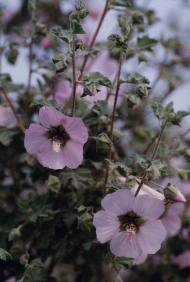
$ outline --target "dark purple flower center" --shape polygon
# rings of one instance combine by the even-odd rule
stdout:
[[[120,226],[121,230],[126,231],[129,235],[136,234],[138,231],[139,227],[143,222],[144,224],[144,220],[140,217],[133,211],[130,211],[126,213],[126,214],[118,216],[119,222],[120,222]]]
[[[59,152],[61,149],[61,147],[65,145],[65,144],[70,138],[69,134],[66,131],[62,125],[60,125],[60,126],[48,129],[48,135],[47,133],[48,139],[50,139],[51,140],[53,149],[55,152]]]

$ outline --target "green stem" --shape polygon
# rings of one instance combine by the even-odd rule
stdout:
[[[103,12],[97,27],[93,37],[89,45],[89,48],[92,48],[93,47],[96,40],[97,36],[99,32],[103,22],[108,10],[109,6],[109,1],[111,0],[106,0],[106,1]],[[81,69],[80,68],[80,72],[79,75],[78,80],[82,80],[80,79],[82,78],[85,67],[89,58],[89,54],[87,54],[84,58]]]
[[[121,67],[122,67],[123,56],[121,54],[119,62],[117,75],[116,78],[116,89],[114,102],[112,114],[111,118],[110,131],[109,135],[110,141],[109,149],[108,154],[108,159],[111,160],[112,158],[112,150],[113,136],[114,124],[116,113],[118,99],[121,82],[120,84]],[[107,165],[106,170],[105,178],[104,183],[104,194],[105,192],[105,188],[108,180],[109,172],[109,165]]]
[[[157,141],[151,157],[151,161],[153,161],[155,158],[157,154],[159,147],[162,135],[165,128],[167,124],[167,120],[162,126],[159,134],[158,139]],[[149,167],[150,169],[151,163],[146,170],[144,172],[140,183],[135,194],[135,198],[137,196],[141,189],[145,181],[147,174]]]
[[[16,110],[12,102],[8,96],[5,90],[3,89],[5,88],[0,87],[0,92],[5,100],[12,111],[17,121],[18,126],[23,133],[25,130],[24,126],[21,119],[20,118],[17,114]]]
[[[71,116],[73,116],[75,112],[76,95],[77,82],[76,77],[76,64],[75,47],[75,35],[73,34],[72,51],[72,78],[73,82],[72,97],[71,112]]]

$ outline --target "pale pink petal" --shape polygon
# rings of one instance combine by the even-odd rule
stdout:
[[[185,252],[177,256],[172,259],[174,263],[178,265],[181,269],[188,267],[190,267],[190,251],[185,251]]]
[[[57,88],[55,92],[55,99],[58,103],[63,104],[64,104],[66,100],[71,94],[72,90],[70,82],[66,80],[61,80],[63,81],[58,82]]]
[[[65,165],[70,168],[76,168],[82,163],[83,159],[83,145],[80,143],[71,139],[72,140],[68,140],[61,151],[62,155],[62,156],[64,159]]]
[[[137,237],[138,241],[143,253],[152,254],[156,253],[161,247],[161,243],[165,240],[166,236],[166,231],[163,225],[160,220],[156,220],[154,221],[149,221],[140,226],[139,233],[138,231]]]
[[[39,114],[39,118],[40,122],[44,127],[48,128],[52,127],[56,127],[60,125],[65,118],[65,115],[55,109],[55,108],[47,106],[44,106],[40,109]]]
[[[96,213],[93,220],[93,224],[96,228],[96,233],[98,241],[99,241],[102,243],[104,243],[111,240],[112,237],[118,232],[119,232],[120,223],[119,222],[117,216],[114,215],[110,213],[104,211],[100,211]]]
[[[168,235],[171,236],[173,236],[178,233],[181,227],[182,222],[179,216],[174,216],[170,215],[172,216],[166,214],[161,220],[166,230]]]
[[[147,258],[147,254],[143,253],[141,253],[141,255],[134,260],[133,264],[135,265],[139,265],[145,262]]]
[[[135,198],[134,211],[140,216],[144,219],[152,220],[157,219],[162,215],[165,209],[164,210],[164,205],[163,201],[160,200],[147,195],[140,195]]]
[[[178,202],[181,203],[179,202],[184,203],[186,202],[186,199],[182,193],[178,190],[177,191],[176,195],[174,199],[175,202]]]
[[[151,187],[145,184],[142,185],[144,186],[142,186],[140,191],[138,195],[148,195],[152,197],[156,198],[160,200],[164,200],[165,198],[164,194],[161,193],[157,191]],[[139,184],[137,185],[135,185],[131,190],[133,194],[135,194],[139,186]]]
[[[62,151],[58,152],[53,151],[52,145],[50,141],[47,144],[40,148],[40,149],[37,153],[37,157],[39,162],[45,167],[56,170],[59,169],[63,169],[65,166],[65,161],[61,152]]]
[[[185,206],[185,204],[183,203],[171,203],[168,207],[167,214],[168,214],[172,216],[181,215],[183,213]]]
[[[111,252],[117,256],[123,256],[136,259],[141,254],[141,250],[139,245],[137,239],[136,235],[128,235],[126,231],[125,233],[124,231],[116,234],[111,241],[110,246]]]
[[[68,134],[69,134],[70,138],[79,142],[82,144],[86,143],[88,139],[88,132],[87,128],[83,122],[81,118],[69,117],[67,117],[65,122],[64,123],[64,127]]]
[[[10,277],[12,278],[9,278],[3,282],[16,282],[16,278],[14,277]]]
[[[127,189],[120,189],[115,192],[111,194],[106,195],[106,197],[102,200],[101,205],[104,210],[114,213],[117,215],[121,215],[124,214],[129,211],[133,210],[134,201],[135,199],[132,193]]]
[[[25,130],[25,134],[24,143],[26,149],[28,153],[33,154],[37,153],[39,151],[40,147],[48,141],[47,136],[46,138],[47,129],[37,124],[31,124],[29,128]]]
[[[12,128],[12,127],[16,126],[17,122],[17,121],[11,109],[12,108],[0,106],[0,127]]]

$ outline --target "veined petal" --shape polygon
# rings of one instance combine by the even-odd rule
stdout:
[[[70,138],[81,143],[82,144],[86,143],[88,139],[88,132],[87,128],[81,118],[70,117],[66,117],[66,119],[64,123],[64,127],[68,134],[69,134]]]
[[[114,215],[110,213],[104,211],[100,211],[96,213],[93,220],[93,224],[96,228],[96,233],[98,241],[99,241],[102,243],[104,243],[111,240],[112,237],[118,232],[119,232],[119,228],[120,224],[118,220],[117,216]]]
[[[25,135],[24,144],[26,149],[28,153],[32,154],[36,154],[43,145],[47,145],[46,144],[48,141],[47,136],[46,138],[47,129],[46,129],[40,125],[36,124],[31,124],[29,128],[25,130]]]
[[[65,115],[55,109],[55,108],[47,106],[44,106],[40,109],[39,114],[39,118],[40,122],[44,127],[48,128],[52,127],[56,127],[60,125],[65,118]]]
[[[160,200],[147,195],[140,195],[135,198],[134,211],[145,220],[154,220],[159,218],[164,212],[164,205],[163,201]]]
[[[141,252],[140,246],[139,246],[136,235],[128,235],[126,231],[125,233],[124,231],[116,234],[111,241],[110,246],[111,252],[117,256],[124,256],[130,258],[134,258],[134,259],[140,256]]]
[[[83,145],[80,143],[76,141],[72,140],[68,140],[64,146],[61,152],[65,162],[65,165],[70,168],[76,168],[82,163],[83,159]]]
[[[149,221],[140,226],[140,229],[137,235],[138,242],[140,246],[143,253],[149,254],[153,254],[157,252],[161,247],[161,243],[165,240],[166,236],[166,231],[163,225],[160,220],[157,220],[153,221]]]
[[[46,146],[41,147],[37,154],[37,157],[40,163],[44,166],[48,168],[56,170],[59,169],[63,169],[65,166],[65,161],[64,159],[61,150],[60,152],[56,152],[53,150],[51,142],[49,141],[46,145]]]
[[[126,213],[127,212],[132,210],[133,209],[134,201],[135,199],[133,195],[129,190],[125,189],[120,189],[115,192],[111,194],[106,195],[104,199],[102,200],[101,204],[103,209],[105,209],[105,210],[116,214],[117,215],[121,215]]]

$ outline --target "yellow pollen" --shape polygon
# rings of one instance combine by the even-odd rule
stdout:
[[[53,140],[52,143],[52,145],[53,151],[58,152],[56,153],[60,152],[62,143],[61,142],[58,138],[57,140]]]

